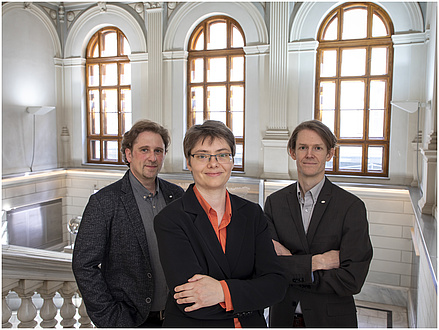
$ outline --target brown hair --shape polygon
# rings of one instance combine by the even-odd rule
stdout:
[[[161,136],[165,146],[165,153],[166,153],[170,144],[170,136],[168,130],[162,126],[152,121],[144,119],[146,120],[139,120],[124,134],[121,146],[121,151],[124,161],[129,167],[130,165],[126,157],[125,151],[127,148],[132,151],[133,144],[135,143],[137,138],[140,133],[147,131],[159,134]]]
[[[233,158],[236,152],[236,144],[234,135],[230,129],[226,125],[220,121],[212,120],[207,120],[202,124],[195,125],[189,128],[185,135],[183,142],[184,154],[186,159],[190,160],[191,151],[199,141],[203,142],[207,139],[210,139],[211,143],[215,139],[224,139],[230,147]]]
[[[288,142],[288,150],[295,150],[296,145],[297,137],[300,131],[307,129],[315,132],[321,137],[325,144],[329,152],[331,148],[335,148],[337,144],[337,139],[330,129],[324,124],[318,120],[310,120],[301,123],[296,127],[291,136]]]

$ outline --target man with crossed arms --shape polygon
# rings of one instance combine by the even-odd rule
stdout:
[[[265,209],[278,258],[285,269],[289,280],[289,288],[283,301],[273,306],[270,311],[270,327],[358,327],[355,305],[353,295],[359,293],[364,283],[373,253],[368,230],[368,222],[364,203],[357,197],[330,182],[325,176],[325,163],[333,157],[337,139],[327,126],[316,119],[299,124],[294,131],[288,143],[289,154],[297,163],[298,181],[270,195],[266,200]]]

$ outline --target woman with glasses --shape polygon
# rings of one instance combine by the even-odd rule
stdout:
[[[155,218],[155,226],[161,261],[170,292],[168,296],[163,327],[231,327],[266,327],[263,309],[282,300],[287,288],[287,282],[282,270],[276,259],[276,254],[268,230],[267,221],[259,205],[229,193],[225,187],[231,175],[236,148],[234,135],[222,122],[209,120],[200,125],[194,125],[187,131],[183,143],[187,166],[192,173],[194,181],[181,198],[164,208]]]

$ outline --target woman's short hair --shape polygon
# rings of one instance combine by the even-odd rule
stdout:
[[[147,131],[159,134],[162,138],[163,142],[165,146],[165,153],[167,152],[171,141],[169,133],[167,129],[160,125],[152,121],[144,119],[145,120],[140,120],[135,123],[131,128],[131,129],[126,132],[123,137],[121,147],[121,152],[123,157],[123,161],[129,166],[129,162],[127,160],[125,151],[128,147],[132,152],[133,145],[136,141],[138,135],[146,131]]]
[[[194,125],[188,129],[185,135],[183,143],[184,153],[186,159],[190,159],[191,152],[198,142],[203,142],[208,138],[211,142],[215,139],[224,139],[229,146],[231,150],[232,155],[234,158],[236,151],[236,144],[234,135],[230,129],[226,125],[220,121],[212,120],[207,120],[202,124]]]
[[[297,138],[299,132],[306,129],[311,130],[317,133],[321,138],[324,142],[329,152],[330,148],[335,148],[337,144],[337,139],[330,129],[325,124],[318,120],[310,120],[301,123],[296,127],[291,136],[288,142],[288,150],[295,150]]]

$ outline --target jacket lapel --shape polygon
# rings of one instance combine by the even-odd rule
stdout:
[[[122,191],[121,198],[123,204],[129,220],[133,226],[134,232],[138,241],[147,260],[149,260],[149,252],[147,239],[145,229],[136,201],[131,185],[129,181],[129,171],[127,171],[122,180],[122,184],[121,191]]]
[[[325,182],[319,195],[317,201],[315,205],[308,230],[307,237],[308,243],[311,244],[313,240],[315,234],[323,215],[331,198],[332,184],[326,177]]]
[[[183,196],[182,198],[183,206],[185,211],[192,214],[194,221],[194,225],[198,232],[201,241],[205,243],[210,253],[216,261],[221,269],[225,273],[226,278],[230,278],[231,273],[228,261],[224,253],[214,230],[207,215],[198,201],[193,190],[193,185],[191,185]]]
[[[291,215],[293,225],[295,226],[296,230],[292,229],[288,232],[298,232],[300,240],[304,249],[308,253],[310,253],[309,247],[302,219],[301,210],[298,200],[297,195],[297,182],[292,185],[287,196],[287,201]]]
[[[245,213],[240,210],[246,203],[244,200],[236,198],[235,196],[229,193],[232,209],[232,218],[230,223],[227,228],[226,256],[228,261],[229,266],[231,270],[235,269],[239,260],[243,243],[243,240],[245,236],[247,224],[249,220]]]

